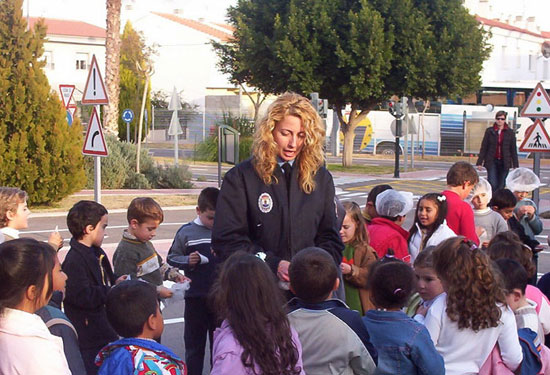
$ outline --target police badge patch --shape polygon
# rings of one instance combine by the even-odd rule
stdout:
[[[265,213],[269,213],[272,209],[273,205],[273,201],[271,196],[267,193],[262,193],[259,197],[258,201],[258,205],[261,212]]]

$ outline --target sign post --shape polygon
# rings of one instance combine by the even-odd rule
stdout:
[[[182,109],[181,102],[177,91],[175,85],[173,91],[171,98],[168,109],[173,111],[169,129],[167,134],[174,137],[174,162],[177,167],[178,163],[179,153],[178,147],[179,143],[179,135],[184,133],[179,122],[177,111]]]
[[[540,178],[540,152],[550,152],[550,138],[546,130],[543,122],[550,116],[550,97],[539,81],[528,98],[520,113],[520,117],[528,117],[534,119],[534,124],[527,129],[524,140],[518,150],[525,152],[534,152],[533,171]],[[539,187],[533,191],[532,198],[538,208],[539,202]]]
[[[95,55],[93,55],[88,76],[85,87],[81,103],[84,105],[94,105],[88,125],[87,133],[85,139],[82,152],[85,155],[91,155],[95,157],[94,164],[94,200],[99,203],[101,202],[101,164],[100,157],[108,156],[108,152],[104,138],[100,118],[100,105],[105,105],[109,103],[107,94],[99,68]]]
[[[127,135],[127,141],[129,144],[130,140],[130,124],[132,121],[134,117],[134,114],[132,110],[130,109],[125,109],[122,114],[122,120],[126,123]]]

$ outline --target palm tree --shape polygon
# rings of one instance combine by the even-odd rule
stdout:
[[[105,117],[104,126],[108,132],[118,135],[118,125],[120,84],[120,49],[121,43],[120,26],[121,0],[106,0],[107,15],[106,22],[107,26],[106,45],[106,72],[105,79],[106,87],[109,98],[109,105],[105,107]]]

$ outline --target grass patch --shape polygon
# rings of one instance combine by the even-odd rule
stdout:
[[[32,206],[31,208],[33,212],[66,212],[77,202],[81,200],[94,200],[94,195],[73,195],[63,199],[61,201],[48,206]],[[161,207],[196,205],[198,195],[170,195],[147,195],[159,203]],[[135,195],[102,195],[102,203],[108,210],[117,209],[124,209],[128,207],[132,199],[144,195],[137,192]]]

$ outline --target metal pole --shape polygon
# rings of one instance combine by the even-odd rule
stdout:
[[[94,199],[97,203],[101,203],[101,158],[98,156],[94,156],[94,176],[95,174],[94,183]],[[96,110],[98,114],[98,117],[101,118],[100,113],[100,106],[96,104]]]
[[[178,163],[179,153],[178,149],[179,137],[176,130],[176,134],[174,136],[174,154],[175,164],[177,167]]]
[[[414,167],[414,161],[415,151],[415,147],[414,132],[411,136],[412,147],[411,154],[411,169],[415,168]],[[418,134],[418,129],[417,132]]]
[[[540,161],[541,155],[539,152],[535,152],[534,155],[533,168],[533,172],[538,176],[540,176]],[[532,197],[536,207],[539,207],[539,188],[538,188],[533,191]]]
[[[221,126],[218,126],[218,188],[221,188],[221,155],[222,151],[221,146]]]
[[[396,120],[396,127],[395,148],[395,159],[394,174],[394,178],[400,178],[399,171],[399,156],[400,152],[399,141],[399,136],[401,133],[402,120],[398,117]]]
[[[408,121],[406,117],[408,115],[405,115],[405,126],[404,145],[404,172],[407,172],[408,166],[408,151],[409,153],[408,144]]]
[[[128,122],[126,122],[127,138],[126,136],[127,140],[127,143],[131,142],[130,141],[130,123]]]

